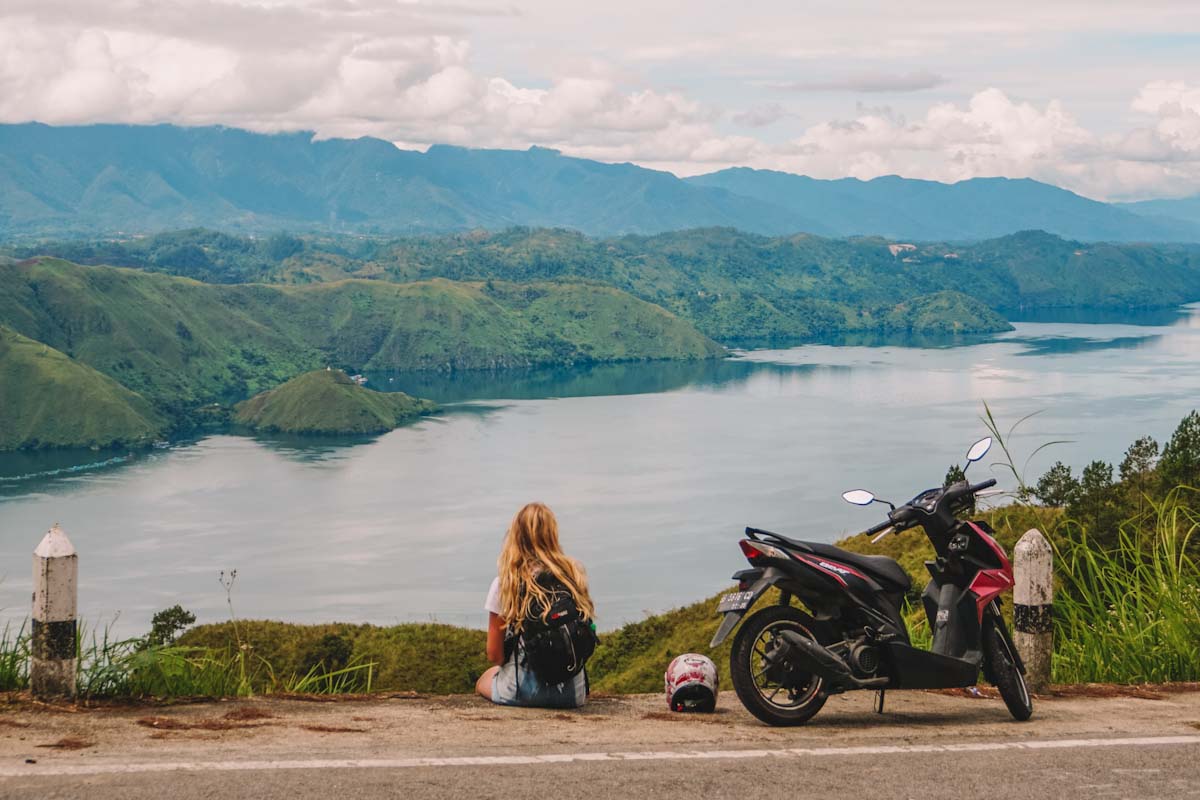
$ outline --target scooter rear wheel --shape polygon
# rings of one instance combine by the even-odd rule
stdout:
[[[794,631],[819,642],[817,627],[811,617],[795,607],[775,605],[760,610],[744,621],[732,645],[730,671],[735,691],[746,709],[761,721],[774,726],[790,726],[803,724],[818,712],[826,701],[822,679],[816,676],[787,669],[785,665],[772,662],[770,656],[778,644],[775,640],[782,631]]]

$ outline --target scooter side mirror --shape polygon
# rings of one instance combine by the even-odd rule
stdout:
[[[983,458],[990,449],[993,442],[992,437],[986,437],[973,444],[967,453],[966,458],[967,462],[972,463],[978,461]]]
[[[842,497],[846,502],[856,505],[865,506],[872,504],[876,499],[873,493],[866,490],[856,489],[843,492]]]

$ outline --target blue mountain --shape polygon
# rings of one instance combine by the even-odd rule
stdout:
[[[217,127],[95,125],[74,128],[26,124],[0,126],[0,235],[43,235],[150,232],[198,225],[241,232],[284,228],[394,234],[521,226],[571,227],[592,234],[650,233],[697,226],[726,225],[766,234],[803,230],[828,233],[818,222],[800,219],[783,208],[729,192],[693,186],[666,172],[566,157],[553,150],[504,151],[435,146],[426,152],[406,151],[378,138],[315,140],[312,133],[262,134]]]
[[[769,235],[804,232],[830,236],[876,234],[898,239],[961,240],[989,238],[1033,228],[1084,241],[1200,241],[1200,221],[1145,216],[1030,180],[980,179],[948,184],[897,178],[823,181],[779,172],[733,169],[682,180],[671,174],[627,164],[599,163],[536,147],[522,151],[433,146],[427,152],[407,151],[375,138],[318,140],[310,133],[261,134],[221,127],[99,125],[60,128],[32,123],[0,126],[0,238],[137,234],[200,226],[242,233],[288,230],[397,235],[523,226],[572,228],[591,235],[647,234],[718,225]]]
[[[880,235],[891,238],[926,240],[978,240],[1002,236],[1017,231],[1037,229],[1080,241],[1200,241],[1200,218],[1193,222],[1145,217],[1122,208],[1089,199],[1057,187],[1030,179],[978,178],[951,184],[886,176],[864,181],[856,179],[821,180],[775,171],[735,168],[687,179],[691,184],[708,188],[720,188],[787,208],[799,216],[812,216],[841,235]]]
[[[1182,224],[1200,225],[1200,194],[1174,199],[1162,199],[1116,204],[1121,208],[1137,214],[1155,219]]]

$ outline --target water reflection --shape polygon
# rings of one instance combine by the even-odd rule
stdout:
[[[631,395],[660,393],[688,387],[712,388],[744,382],[756,374],[765,372],[783,374],[810,367],[757,363],[738,358],[683,362],[644,362],[451,373],[411,372],[380,372],[368,374],[368,387],[383,391],[402,391],[442,403],[495,399],[525,400],[534,399]]]
[[[999,309],[1001,314],[1012,323],[1024,322],[1033,323],[1065,323],[1079,325],[1094,325],[1113,324],[1158,327],[1172,326],[1184,322],[1192,313],[1193,309],[1188,306],[1176,307],[1127,309],[1066,308],[1018,309]]]
[[[1148,335],[1146,336],[1131,336],[1108,338],[1091,338],[1052,336],[1027,338],[1019,337],[1008,337],[1005,341],[1023,345],[1024,349],[1018,352],[1018,356],[1034,356],[1076,354],[1105,350],[1129,350],[1142,348],[1155,343],[1163,337],[1159,335]]]
[[[258,432],[240,432],[234,431],[255,439],[266,448],[290,460],[301,463],[321,462],[336,458],[344,457],[348,448],[372,443],[378,439],[379,435],[321,436]]]
[[[751,340],[741,341],[735,340],[723,342],[733,350],[781,350],[810,345],[848,346],[855,347],[891,347],[933,349],[941,349],[967,346],[987,341],[993,338],[994,334],[915,333],[902,331],[859,331],[853,332],[829,333],[812,338],[798,339]]]
[[[146,451],[132,452],[122,448],[97,450],[75,448],[71,449],[24,451],[0,454],[0,500],[9,495],[16,495],[38,490],[45,485],[66,480],[83,473],[113,471],[146,454]]]

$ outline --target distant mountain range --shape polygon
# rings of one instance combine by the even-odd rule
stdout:
[[[312,133],[258,134],[232,128],[104,125],[60,128],[33,123],[0,126],[0,236],[11,238],[144,233],[198,226],[241,232],[288,230],[384,234],[430,233],[518,226],[573,228],[589,235],[646,234],[717,225],[771,235],[805,232],[829,236],[874,234],[901,239],[956,241],[989,238],[1031,228],[1082,241],[1200,241],[1200,198],[1117,205],[1097,202],[1037,181],[990,178],[947,184],[888,176],[871,180],[819,180],[791,174],[739,168],[686,179],[628,164],[608,164],[566,156],[544,148],[514,151],[435,146],[424,153],[402,150],[381,139],[314,140]]]
[[[822,180],[781,172],[735,168],[687,179],[693,185],[721,189],[786,208],[800,217],[813,217],[842,236],[871,235],[932,241],[990,239],[1018,231],[1038,229],[1077,241],[1171,241],[1188,242],[1200,240],[1200,200],[1193,214],[1178,214],[1178,201],[1153,201],[1149,204],[1113,205],[1091,200],[1054,186],[1029,179],[978,178],[951,184],[886,176],[864,181],[856,179]]]
[[[1164,219],[1170,222],[1181,221],[1195,225],[1200,225],[1200,194],[1178,199],[1153,200],[1130,203],[1116,204],[1117,207],[1144,216],[1156,219]]]

